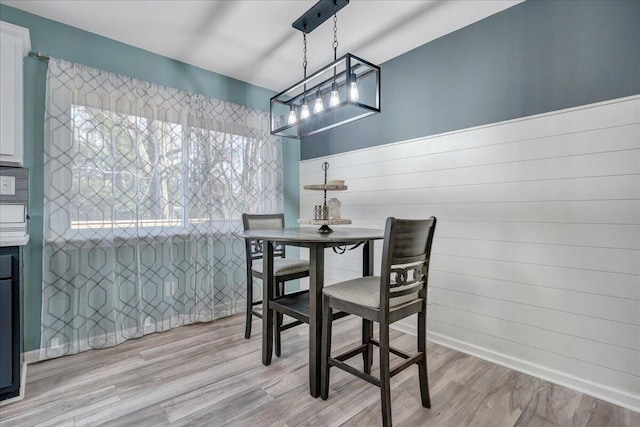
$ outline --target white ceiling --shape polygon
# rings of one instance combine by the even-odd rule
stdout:
[[[290,25],[314,4],[316,0],[185,0],[179,1],[121,0],[0,0],[0,3],[57,21],[171,58],[279,92],[302,78],[302,34]],[[338,56],[350,52],[371,62],[379,64],[432,40],[517,4],[520,0],[353,0],[338,13]],[[328,20],[308,35],[308,72],[313,72],[333,59],[332,41],[333,33],[332,20]]]

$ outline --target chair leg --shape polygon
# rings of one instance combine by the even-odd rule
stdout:
[[[283,314],[276,312],[276,318],[274,324],[275,331],[274,332],[274,351],[276,356],[279,357],[281,356],[281,327],[283,323]],[[282,296],[284,293],[284,282],[279,282],[276,284],[275,295],[278,296]]]
[[[389,330],[389,325],[384,321],[380,323],[380,350],[380,381],[381,397],[382,415],[383,427],[391,427],[392,423],[391,418],[390,374]]]
[[[369,342],[373,335],[373,322],[369,320],[363,318],[362,333],[362,344],[368,344],[364,352],[363,351],[364,372],[370,375],[373,362],[373,345]]]
[[[418,339],[417,348],[418,352],[422,353],[422,359],[418,362],[419,370],[419,377],[420,391],[422,403],[422,406],[426,408],[431,408],[431,403],[429,390],[427,366],[426,330],[426,303],[423,301],[423,309],[418,313],[417,320],[417,331]]]
[[[249,339],[251,335],[252,318],[253,300],[253,277],[249,271],[247,275],[246,303],[246,311],[245,334],[245,338]]]
[[[332,310],[330,306],[330,297],[324,295],[323,300],[322,327],[321,344],[321,372],[320,395],[323,400],[328,400],[330,369],[328,362],[331,352],[332,318]]]
[[[285,291],[285,283],[283,282],[278,282],[277,286],[276,295],[276,296],[280,296],[284,295]]]
[[[283,315],[279,313],[276,313],[276,320],[274,323],[275,330],[274,333],[274,351],[276,356],[279,357],[281,356],[281,328],[283,321]]]

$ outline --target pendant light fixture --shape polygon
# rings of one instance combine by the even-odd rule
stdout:
[[[270,104],[271,124],[271,134],[275,135],[300,139],[380,112],[380,67],[348,53],[341,57],[337,57],[338,40],[337,35],[337,12],[349,3],[349,0],[321,0],[291,25],[303,33],[303,79],[286,90],[271,98]],[[306,36],[333,15],[334,26],[333,41],[334,61],[307,77],[307,61]],[[308,107],[312,100],[313,110]]]
[[[307,119],[310,115],[309,108],[307,102],[306,84],[304,84],[302,103],[300,114],[300,120]],[[307,60],[306,56],[307,50],[306,35],[306,31],[303,31],[303,75],[305,80],[307,76]]]
[[[316,93],[316,97],[314,107],[314,114],[320,113],[320,112],[324,111],[324,106],[323,102],[322,95],[319,89],[318,89]]]

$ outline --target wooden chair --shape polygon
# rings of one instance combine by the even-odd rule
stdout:
[[[391,426],[390,378],[414,364],[418,364],[420,389],[422,405],[427,408],[431,406],[428,383],[426,352],[426,297],[430,254],[436,223],[436,217],[424,220],[404,220],[391,217],[387,218],[380,277],[370,276],[339,283],[323,288],[323,316],[321,362],[321,397],[326,400],[329,394],[329,367],[337,367],[357,376],[379,387],[381,391],[383,426]],[[331,334],[332,318],[331,313],[334,308],[363,318],[362,344],[338,356],[331,357]],[[417,313],[417,354],[411,355],[389,346],[389,324]],[[378,346],[380,354],[380,379],[371,375],[372,345]],[[364,371],[360,371],[344,362],[362,352],[364,360]],[[407,360],[390,369],[390,352]],[[379,342],[372,338],[373,322],[379,322],[380,334]]]
[[[245,239],[245,247],[247,270],[247,284],[245,337],[249,340],[251,333],[252,316],[263,318],[262,313],[254,310],[254,306],[261,305],[263,301],[253,301],[253,277],[263,280],[263,251],[262,242],[252,239]],[[285,258],[285,245],[278,245],[274,250],[274,280],[276,287],[274,291],[274,296],[281,296],[285,294],[284,284],[288,281],[309,276],[309,261],[299,259]],[[257,229],[284,228],[284,214],[246,214],[242,215],[244,230]],[[298,321],[283,325],[283,315],[278,312],[275,323],[275,356],[281,356],[281,331],[303,323]]]

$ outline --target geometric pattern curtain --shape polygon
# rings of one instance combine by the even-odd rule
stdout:
[[[51,58],[48,71],[45,128],[45,182],[41,350],[41,359],[117,345],[125,340],[195,322],[207,321],[244,310],[245,287],[244,242],[234,235],[242,229],[241,212],[262,213],[283,212],[282,141],[270,135],[268,114],[258,110]]]

